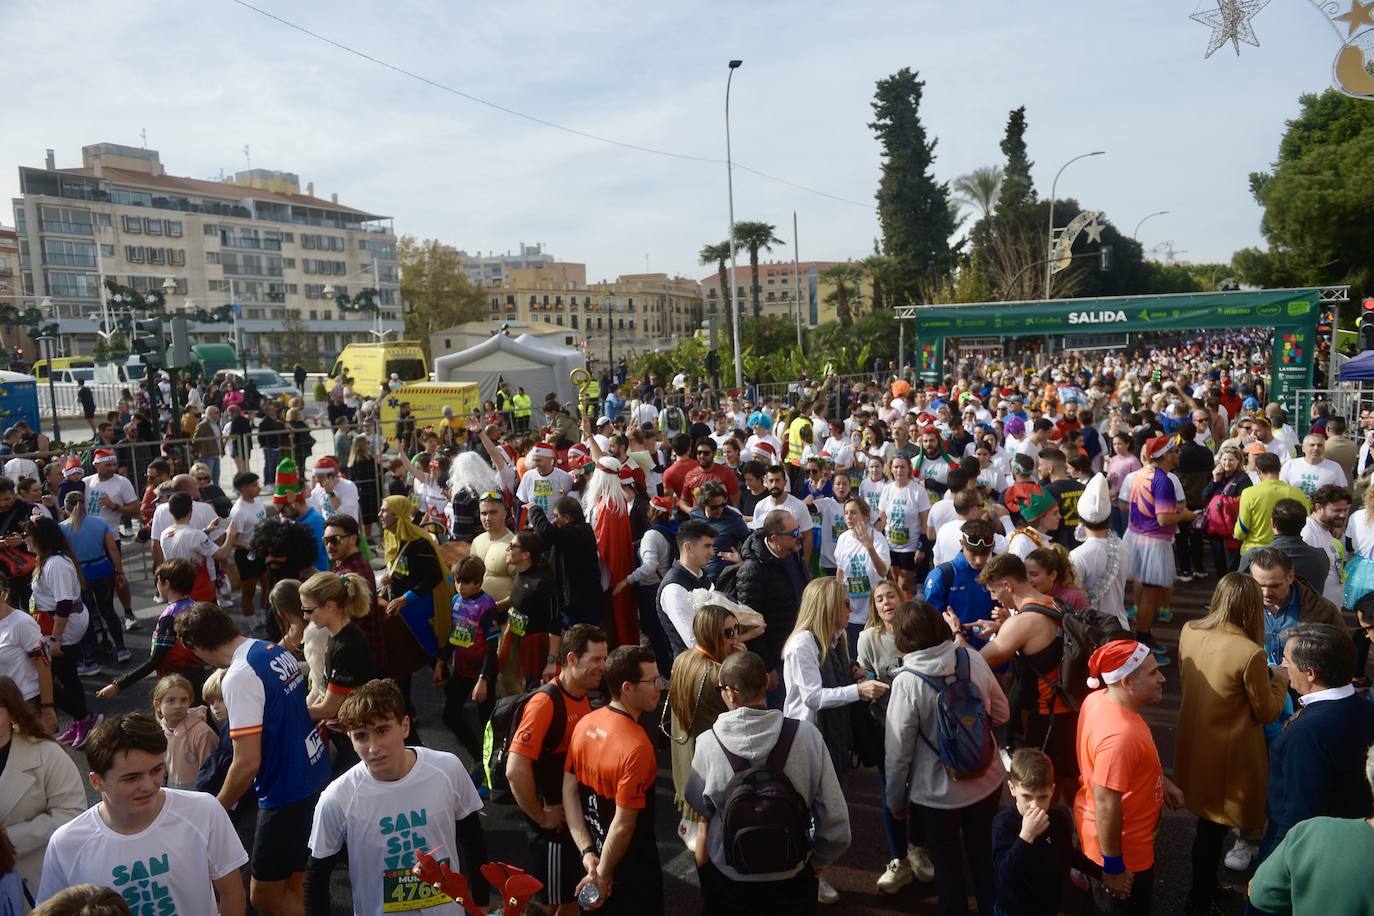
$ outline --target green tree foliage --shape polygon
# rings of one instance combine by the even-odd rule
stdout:
[[[719,289],[722,300],[720,306],[723,310],[726,328],[733,328],[733,298],[728,280],[728,263],[730,256],[730,246],[728,240],[719,243],[704,245],[699,253],[699,261],[704,266],[716,265]]]
[[[744,248],[748,250],[751,275],[752,314],[757,320],[762,316],[761,293],[758,275],[759,251],[771,251],[773,245],[781,245],[785,243],[775,235],[775,226],[762,221],[737,221],[734,226],[735,243],[738,248]]]
[[[892,259],[892,272],[887,292],[890,300],[897,304],[918,301],[922,285],[946,276],[955,263],[949,240],[956,228],[947,184],[935,180],[932,172],[936,141],[928,138],[918,113],[924,85],[913,70],[905,68],[878,82],[872,107],[876,118],[870,123],[882,147],[882,174],[877,195],[884,253]]]
[[[401,269],[401,298],[410,307],[404,318],[407,338],[419,341],[427,358],[432,361],[435,355],[430,352],[430,335],[436,331],[469,321],[482,319],[489,314],[484,293],[469,281],[457,251],[433,239],[421,241],[410,235],[400,238],[397,248]]]
[[[1030,171],[1033,164],[1029,159],[1024,136],[1026,128],[1025,106],[1021,106],[1010,113],[1000,148],[1006,158],[1006,164],[1002,170],[1002,182],[999,200],[999,211],[1014,212],[1035,201],[1036,197]]]
[[[852,325],[854,318],[854,301],[857,293],[860,289],[864,274],[862,266],[852,263],[842,263],[831,266],[820,274],[821,279],[835,284],[835,290],[827,295],[826,302],[834,302],[836,309],[836,319],[840,326],[845,327]]]
[[[976,168],[971,172],[955,179],[952,188],[961,204],[977,208],[981,219],[985,219],[991,215],[999,197],[1003,175],[1001,167],[993,165]]]
[[[1261,226],[1269,250],[1246,249],[1234,254],[1232,265],[1240,281],[1268,286],[1352,285],[1352,300],[1374,291],[1374,164],[1374,106],[1329,89],[1322,93],[1301,95],[1299,116],[1289,121],[1271,170],[1250,175],[1251,192],[1265,211]]]

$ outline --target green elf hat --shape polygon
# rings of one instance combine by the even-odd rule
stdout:
[[[1019,507],[1019,513],[1026,522],[1030,523],[1042,516],[1057,505],[1057,501],[1053,495],[1043,490],[1030,495]]]
[[[289,457],[285,457],[279,463],[276,470],[275,485],[273,500],[274,505],[284,505],[300,497],[301,491],[299,472],[295,462]]]

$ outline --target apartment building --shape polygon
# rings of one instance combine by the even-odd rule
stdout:
[[[489,317],[493,323],[518,322],[568,328],[575,343],[595,362],[605,362],[610,354],[622,355],[641,350],[660,350],[672,348],[675,339],[695,332],[703,317],[701,287],[695,280],[658,273],[622,275],[615,281],[587,282],[585,264],[568,262],[549,262],[538,267],[509,269],[500,285],[489,284],[484,291],[490,306]]]
[[[19,284],[20,270],[19,239],[14,228],[0,226],[0,310],[9,307],[22,311],[26,304],[21,297]],[[6,361],[16,356],[31,362],[35,358],[32,341],[29,341],[22,327],[0,324],[0,348],[4,349],[0,356],[0,365],[7,365]]]
[[[236,331],[250,362],[278,367],[297,361],[326,367],[347,343],[374,339],[373,329],[402,331],[399,275],[392,219],[315,196],[313,183],[302,192],[296,174],[255,168],[218,181],[167,175],[157,151],[101,142],[83,148],[81,168],[57,168],[51,149],[43,167],[19,167],[21,196],[13,201],[19,249],[21,294],[29,304],[50,300],[60,324],[64,351],[87,354],[94,347],[102,318],[102,277],[141,291],[163,288],[169,277],[176,289],[166,300],[169,311],[235,305],[234,323],[191,323],[196,342],[232,342]],[[381,324],[366,314],[344,312],[330,293],[355,295],[364,288],[377,288]]]
[[[544,268],[559,262],[556,257],[544,251],[543,243],[528,246],[521,242],[516,253],[508,251],[503,254],[494,252],[470,254],[463,250],[456,250],[473,285],[481,287],[499,287],[505,285],[512,271]]]
[[[836,309],[834,300],[835,284],[821,276],[827,269],[843,262],[829,261],[800,262],[795,271],[792,261],[767,261],[759,264],[760,301],[763,316],[784,317],[795,321],[798,298],[801,304],[802,322],[809,327],[836,320]],[[725,304],[717,271],[701,279],[706,315],[725,315]],[[751,274],[746,256],[740,258],[735,279],[737,301],[745,305],[745,316],[752,316]],[[860,311],[872,299],[872,278],[864,277],[857,292]],[[851,290],[850,301],[856,299]]]

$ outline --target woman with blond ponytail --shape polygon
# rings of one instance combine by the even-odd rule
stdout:
[[[326,686],[325,694],[308,705],[313,720],[332,720],[348,694],[377,676],[367,635],[351,621],[371,613],[373,596],[367,582],[358,574],[317,573],[303,583],[299,590],[301,609],[306,621],[328,632],[324,671]]]

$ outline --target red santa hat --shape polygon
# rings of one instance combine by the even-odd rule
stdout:
[[[671,515],[674,509],[674,502],[670,497],[662,496],[651,498],[650,502],[651,506],[664,513]]]
[[[776,458],[776,451],[774,446],[770,443],[766,441],[759,441],[753,445],[753,451],[764,454],[771,458]]]
[[[1095,689],[1105,684],[1110,685],[1120,682],[1138,669],[1151,654],[1150,648],[1143,643],[1132,640],[1114,640],[1098,648],[1090,657],[1088,665],[1090,675],[1086,682],[1089,687]]]
[[[325,456],[315,461],[312,472],[314,476],[318,476],[322,474],[337,474],[339,471],[339,465],[336,459],[331,456]]]
[[[84,469],[80,461],[76,456],[69,457],[64,467],[64,475],[70,475],[74,473],[79,475],[84,473]]]
[[[110,449],[97,449],[94,454],[94,463],[99,464],[109,462],[116,462],[117,458],[115,452]]]
[[[1172,436],[1158,436],[1148,440],[1145,447],[1145,451],[1147,455],[1151,460],[1159,458],[1166,454],[1174,448],[1178,441]]]
[[[634,469],[628,462],[621,465],[617,472],[622,484],[629,485],[634,484]]]
[[[544,458],[552,459],[556,457],[556,451],[551,443],[541,441],[533,446],[528,453],[531,459]]]

